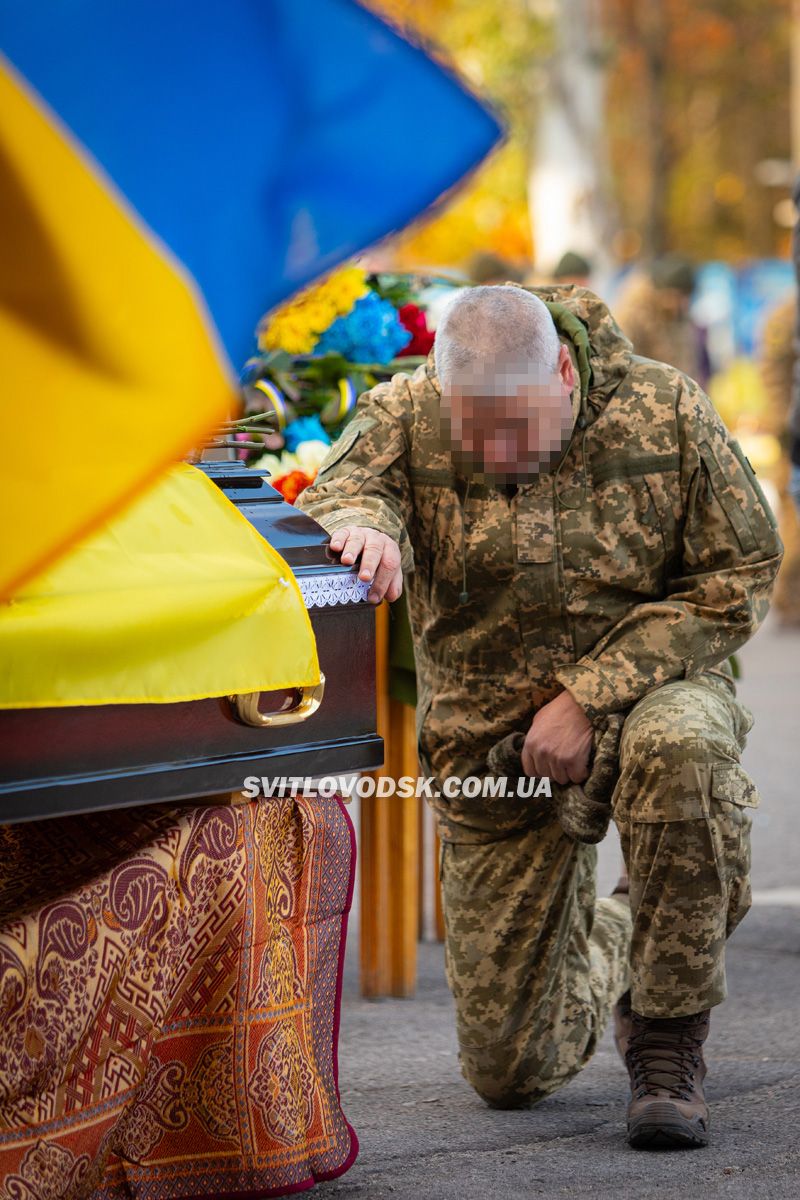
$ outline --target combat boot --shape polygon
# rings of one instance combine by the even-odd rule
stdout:
[[[630,1078],[632,1096],[628,1111],[628,1139],[631,1147],[651,1149],[686,1148],[708,1145],[709,1137],[709,1114],[702,1087],[706,1072],[702,1049],[709,1030],[710,1009],[691,1016],[672,1018],[646,1018],[632,1010],[625,1059]]]

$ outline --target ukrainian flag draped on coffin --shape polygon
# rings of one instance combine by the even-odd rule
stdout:
[[[248,355],[255,323],[264,311],[349,255],[415,216],[484,156],[499,135],[496,120],[432,61],[351,0],[226,0],[226,4],[180,0],[60,0],[57,5],[0,0],[0,225],[4,244],[0,288],[0,431],[5,455],[0,487],[0,595],[14,595],[44,567],[119,513],[192,447],[199,445],[236,404],[235,369]],[[404,136],[409,95],[426,114],[426,134],[412,164],[395,153]],[[184,474],[180,486],[222,509],[232,507]],[[307,648],[311,629],[303,611],[295,635]],[[183,679],[180,695],[208,694],[207,687]],[[252,689],[232,686],[230,665],[217,692]]]

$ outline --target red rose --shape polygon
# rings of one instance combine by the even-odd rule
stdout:
[[[401,324],[412,334],[412,340],[406,347],[399,352],[398,356],[419,356],[426,357],[434,344],[435,333],[429,330],[427,326],[426,314],[419,306],[411,303],[399,307],[398,313]]]

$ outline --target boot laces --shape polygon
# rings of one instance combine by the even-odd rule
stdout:
[[[674,1099],[690,1100],[695,1078],[695,1072],[701,1065],[701,1051],[707,1027],[707,1019],[690,1018],[684,1023],[676,1019],[661,1021],[645,1019],[633,1012],[633,1031],[625,1058],[632,1077],[632,1089],[637,1099],[655,1091],[666,1092]]]

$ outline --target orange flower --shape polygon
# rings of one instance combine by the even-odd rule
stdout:
[[[297,469],[286,474],[270,480],[271,485],[277,489],[289,503],[293,504],[301,492],[312,483],[314,477],[301,470]]]

